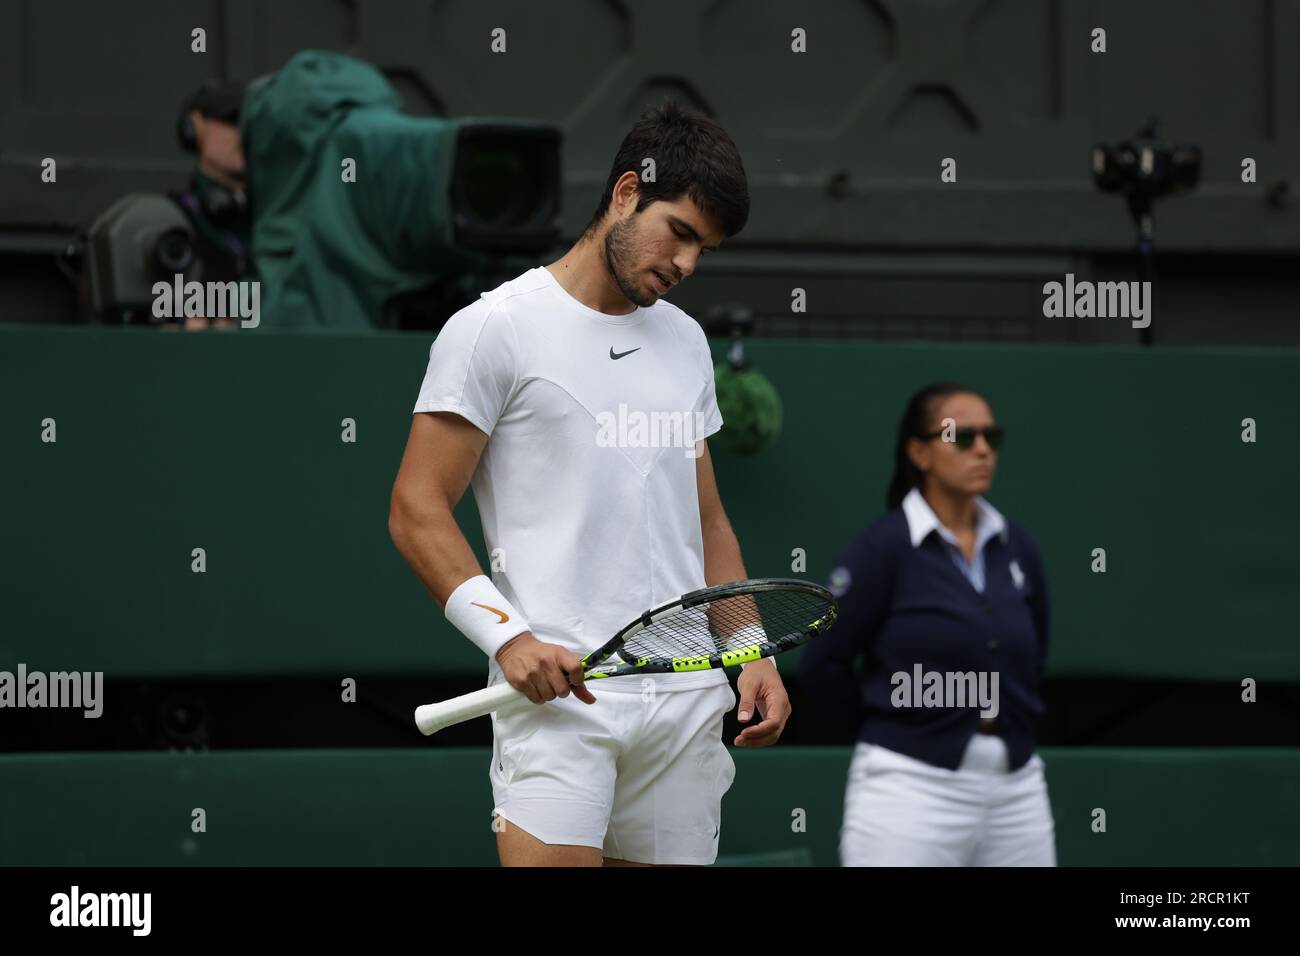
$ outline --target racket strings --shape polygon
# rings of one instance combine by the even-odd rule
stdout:
[[[793,590],[767,590],[721,597],[692,607],[682,608],[656,621],[627,640],[621,655],[626,659],[670,660],[681,657],[711,656],[725,652],[740,652],[755,647],[761,648],[801,636],[808,628],[827,614],[831,606],[829,601],[813,593]]]

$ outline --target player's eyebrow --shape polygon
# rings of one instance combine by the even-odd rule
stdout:
[[[684,221],[675,216],[669,216],[670,222],[686,231],[694,240],[699,241],[700,237],[697,231]],[[712,246],[702,246],[702,248],[708,251],[714,251],[719,248],[720,243]]]

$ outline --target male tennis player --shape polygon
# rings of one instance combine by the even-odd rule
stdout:
[[[706,336],[694,319],[660,297],[695,271],[701,255],[741,230],[748,218],[748,185],[738,149],[718,124],[669,102],[644,114],[621,143],[595,216],[578,242],[559,260],[501,285],[450,317],[433,345],[392,499],[389,527],[395,543],[454,625],[486,654],[489,686],[505,680],[539,706],[493,717],[494,749],[490,772],[502,865],[705,865],[717,859],[721,798],[734,778],[734,762],[720,738],[724,713],[737,701],[722,670],[599,680],[600,701],[583,683],[579,657],[598,647],[643,611],[699,588],[746,578],[738,544],[720,502],[705,439],[721,427]],[[739,721],[763,716],[734,740],[737,747],[775,744],[791,710],[775,664],[768,658],[747,665],[739,677]],[[493,571],[484,575],[451,512],[471,482]]]

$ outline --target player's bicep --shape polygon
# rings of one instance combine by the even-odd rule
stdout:
[[[408,441],[393,489],[392,510],[394,514],[408,513],[432,506],[454,509],[468,486],[488,440],[488,435],[466,419],[454,413],[428,412],[413,415]]]

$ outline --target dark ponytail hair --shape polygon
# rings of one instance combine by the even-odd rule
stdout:
[[[891,510],[898,507],[912,488],[921,486],[924,477],[907,455],[907,443],[910,438],[923,436],[930,430],[939,403],[945,398],[958,394],[969,394],[979,397],[988,404],[987,399],[975,389],[951,382],[929,384],[911,397],[900,420],[895,448],[895,469],[887,494],[887,508]]]

